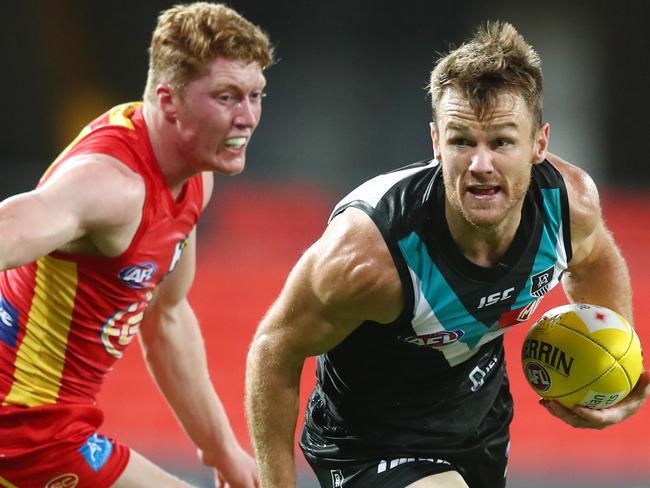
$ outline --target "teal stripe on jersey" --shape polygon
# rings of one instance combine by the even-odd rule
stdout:
[[[544,215],[542,217],[544,224],[544,230],[542,234],[531,272],[526,283],[514,303],[512,308],[517,308],[530,301],[531,293],[533,289],[533,277],[547,270],[556,263],[558,259],[557,250],[557,244],[560,237],[559,235],[562,222],[561,197],[560,191],[557,187],[550,189],[541,189],[543,200]]]
[[[452,331],[461,328],[465,333],[460,340],[473,349],[485,333],[489,332],[489,328],[479,322],[470,314],[454,292],[431,259],[429,255],[425,244],[416,233],[413,233],[402,239],[398,243],[408,267],[420,278],[422,289],[422,293],[436,317],[445,330]]]
[[[553,188],[551,189],[541,189],[542,197],[543,195],[545,214],[543,216],[544,224],[550,234],[555,240],[557,243],[557,238],[562,221],[561,200],[561,196],[559,188]],[[554,249],[556,243],[553,243]]]

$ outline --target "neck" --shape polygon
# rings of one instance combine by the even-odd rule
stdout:
[[[177,139],[178,135],[174,128],[173,124],[165,118],[163,113],[154,106],[145,101],[143,108],[143,113],[152,147],[155,157],[167,184],[171,192],[174,197],[178,196],[183,186],[188,179],[196,174],[198,171],[193,171],[191,165],[186,162],[182,153],[178,147]]]
[[[487,226],[478,226],[468,221],[461,213],[446,202],[445,207],[445,215],[451,236],[458,246],[465,257],[474,264],[485,267],[492,267],[498,264],[512,243],[521,221],[521,213],[523,202],[512,210],[512,214],[498,224]]]

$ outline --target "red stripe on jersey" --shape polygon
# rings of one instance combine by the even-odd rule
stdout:
[[[23,370],[33,372],[34,384],[24,377],[20,380],[24,391],[47,391],[47,395],[11,395],[8,400],[18,405],[34,405],[55,401],[59,403],[92,403],[103,379],[135,336],[147,305],[158,282],[173,270],[202,211],[203,191],[201,174],[189,179],[177,201],[171,194],[152,150],[140,104],[124,104],[93,121],[53,164],[41,180],[41,185],[73,155],[102,153],[116,158],[141,177],[146,188],[142,219],[128,250],[114,258],[55,252],[43,260],[43,273],[53,279],[74,276],[74,292],[68,286],[68,295],[55,297],[62,291],[52,287],[42,287],[42,295],[34,297],[36,267],[34,263],[0,275],[0,294],[8,293],[19,304],[23,314],[29,314],[31,323],[21,322],[21,333],[36,344],[36,336],[30,336],[30,330],[39,334],[43,343],[38,345],[52,352],[49,363],[32,354],[19,354]],[[6,366],[17,362],[16,349],[2,346],[0,350],[0,393],[6,396],[8,386],[17,380],[16,370]],[[52,380],[44,389],[38,383],[39,376],[52,379],[58,376],[59,382],[55,390]],[[29,313],[30,309],[36,303],[43,313]],[[69,314],[65,309],[68,303],[74,304]],[[62,370],[60,364],[51,358],[63,359]],[[57,303],[55,307],[46,307],[45,303]]]

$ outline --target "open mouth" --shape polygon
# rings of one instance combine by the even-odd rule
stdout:
[[[493,196],[498,194],[501,190],[501,186],[474,186],[467,189],[468,193],[469,193],[476,197],[481,198],[485,198]]]
[[[242,148],[245,144],[248,138],[244,137],[234,137],[232,138],[226,139],[224,143],[227,148],[232,149],[238,149]]]

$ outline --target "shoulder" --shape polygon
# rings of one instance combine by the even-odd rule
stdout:
[[[601,210],[599,194],[597,187],[590,175],[582,169],[552,154],[548,154],[547,159],[561,174],[565,183],[569,205],[572,241],[577,244],[592,234],[601,222]]]
[[[89,225],[109,226],[127,223],[135,214],[139,217],[146,193],[145,183],[142,177],[113,156],[98,153],[74,156],[62,163],[56,170],[39,188],[40,192],[51,195],[58,202],[63,203],[67,202],[82,212]]]
[[[419,187],[423,184],[425,188],[431,179],[426,177],[439,166],[436,160],[428,160],[414,163],[377,176],[363,183],[352,191],[336,204],[332,217],[344,209],[352,202],[361,201],[371,208],[376,208],[380,202],[390,193],[396,191],[393,195],[400,202],[407,197],[411,197],[420,190],[425,190]],[[414,176],[417,181],[411,181]],[[422,177],[417,179],[418,173]]]
[[[307,257],[311,262],[313,290],[315,294],[326,307],[349,315],[361,321],[370,320],[385,323],[393,321],[400,314],[402,307],[401,283],[390,252],[377,227],[366,213],[356,208],[349,208],[333,219],[321,238],[307,251]]]

